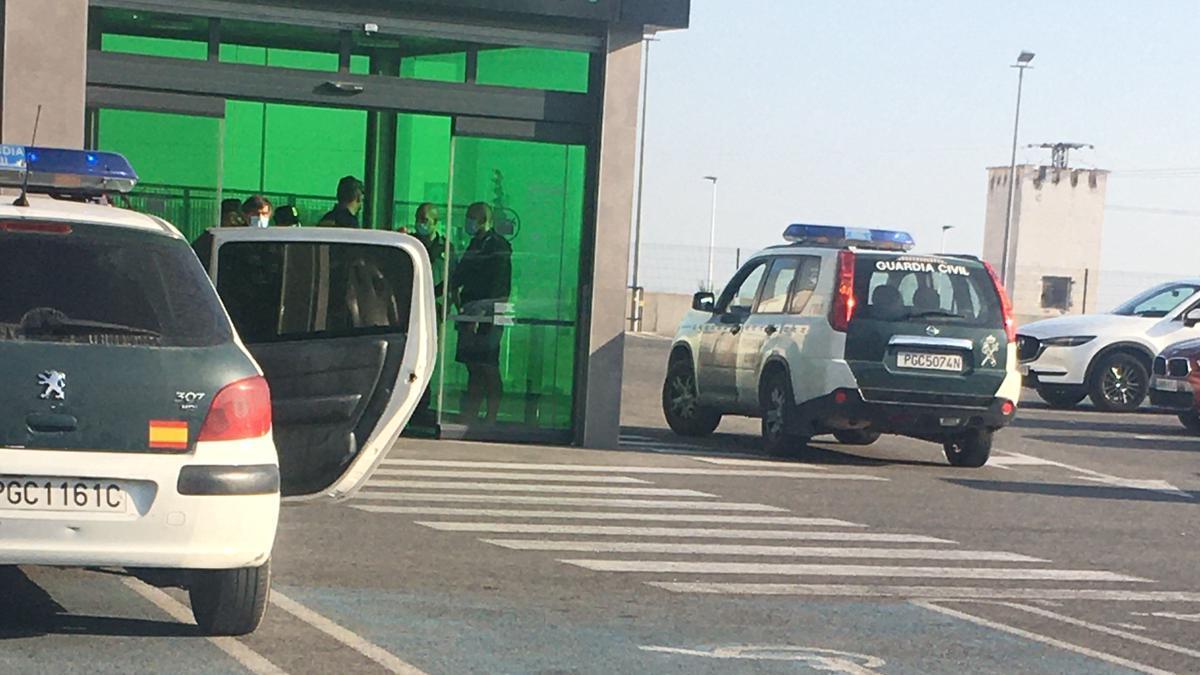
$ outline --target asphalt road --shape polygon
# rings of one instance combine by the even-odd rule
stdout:
[[[648,672],[1043,673],[1200,672],[1200,437],[1190,437],[1170,415],[1051,411],[1031,400],[1011,428],[999,433],[992,463],[980,470],[951,469],[932,444],[886,437],[871,447],[846,447],[820,438],[804,462],[775,462],[759,455],[755,421],[732,419],[701,443],[677,438],[663,428],[658,401],[666,341],[632,337],[628,342],[623,449],[615,451],[403,440],[362,494],[346,504],[286,508],[275,556],[276,592],[263,629],[248,638],[212,640],[196,635],[181,591],[152,576],[135,577],[118,570],[0,569],[0,673],[633,673]]]

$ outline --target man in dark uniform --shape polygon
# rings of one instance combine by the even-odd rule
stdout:
[[[318,225],[324,227],[338,227],[359,228],[358,214],[361,209],[365,192],[363,182],[352,176],[345,176],[339,181],[337,189],[337,205],[319,220]]]
[[[428,254],[431,264],[435,296],[436,323],[441,331],[443,315],[446,268],[446,261],[449,260],[450,270],[454,269],[455,259],[453,246],[448,241],[448,237],[439,231],[439,215],[437,207],[433,204],[427,202],[421,204],[416,211],[413,226],[405,230],[421,242]],[[431,410],[432,400],[432,390],[427,387],[413,415],[413,423],[432,428],[436,423],[436,414]]]
[[[512,264],[512,247],[504,237],[493,230],[492,210],[486,203],[478,202],[467,207],[467,231],[473,238],[451,275],[450,286],[452,298],[459,308],[456,326],[458,333],[456,360],[468,368],[468,386],[462,404],[462,415],[468,424],[477,420],[482,401],[486,396],[487,402],[486,420],[492,423],[496,421],[503,392],[499,366],[502,326],[495,324],[496,303],[507,303],[511,290]]]

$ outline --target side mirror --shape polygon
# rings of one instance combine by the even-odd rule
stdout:
[[[1193,327],[1200,323],[1200,307],[1192,308],[1184,314],[1183,319],[1186,327]]]
[[[692,302],[692,309],[705,312],[712,313],[715,307],[715,297],[713,293],[701,291],[694,294]]]

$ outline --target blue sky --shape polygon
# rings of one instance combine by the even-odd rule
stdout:
[[[1008,67],[1023,48],[1038,54],[1025,80],[1020,144],[1077,140],[1097,147],[1072,154],[1072,165],[1111,169],[1107,204],[1193,212],[1182,216],[1109,209],[1104,222],[1104,269],[1200,274],[1200,90],[1200,0],[942,2],[938,1],[693,0],[691,29],[662,34],[651,50],[643,241],[651,244],[689,239],[707,245],[711,192],[702,175],[720,176],[717,246],[759,247],[777,242],[786,223],[800,221],[910,229],[927,251],[936,249],[942,225],[952,225],[950,249],[978,253],[982,245],[986,165],[1008,165],[1017,74]],[[1125,170],[1196,167],[1190,175],[1121,174]],[[1017,158],[1041,162],[1047,152],[1022,149]]]

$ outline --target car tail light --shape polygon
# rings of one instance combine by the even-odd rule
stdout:
[[[1011,401],[1006,400],[1002,405],[1001,409],[1002,415],[1006,416],[1011,416],[1016,410],[1015,404]]]
[[[18,233],[53,234],[58,234],[62,235],[71,234],[73,230],[72,226],[67,223],[11,220],[13,221],[0,221],[0,231]]]
[[[269,387],[264,377],[256,376],[231,383],[219,391],[212,403],[199,434],[198,441],[226,441],[262,437],[271,430],[272,419]]]
[[[1009,343],[1014,343],[1016,340],[1016,327],[1013,312],[1013,307],[1010,299],[994,268],[989,263],[983,262],[988,273],[991,278],[1001,303],[1003,314],[1003,319],[1007,338]]]
[[[831,310],[830,321],[832,328],[837,331],[845,332],[848,328],[856,307],[856,299],[854,294],[856,257],[854,252],[849,250],[841,250],[838,255],[838,266],[833,305]]]

